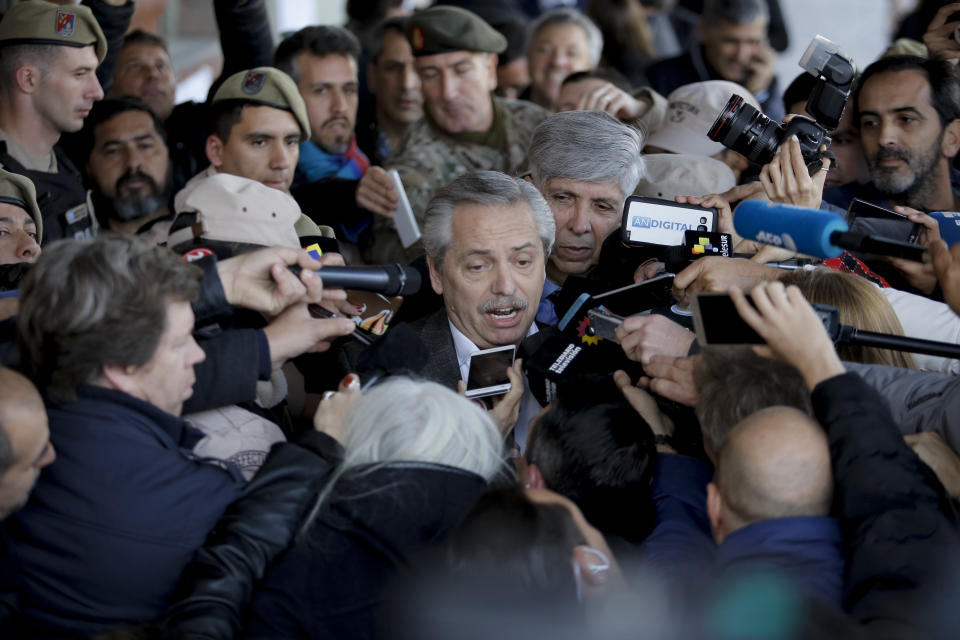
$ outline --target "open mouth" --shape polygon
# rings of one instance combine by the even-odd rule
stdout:
[[[514,318],[519,314],[520,310],[515,307],[506,307],[502,308],[496,308],[487,312],[487,314],[498,320],[506,320]]]

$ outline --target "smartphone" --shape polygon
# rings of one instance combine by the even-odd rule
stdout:
[[[658,307],[669,306],[673,301],[672,289],[674,274],[664,273],[648,280],[623,287],[593,296],[593,301],[599,303],[609,311],[622,316],[634,315]]]
[[[596,336],[616,342],[616,328],[623,322],[624,318],[618,315],[596,308],[588,311],[587,316],[588,320],[588,324],[585,330],[586,334],[592,336]]]
[[[477,351],[471,355],[467,384],[466,398],[479,398],[503,394],[510,390],[511,386],[506,370],[514,363],[516,348],[514,344]]]
[[[698,343],[702,346],[721,344],[730,345],[756,345],[766,343],[741,317],[728,293],[701,293],[694,296],[692,303],[694,326]],[[834,342],[839,335],[840,328],[838,310],[834,307],[814,304],[813,307],[831,338]],[[752,304],[751,298],[747,295],[747,300]]]
[[[910,221],[906,216],[859,199],[854,199],[849,206],[847,214],[847,221],[851,231],[859,232],[909,243],[915,244],[923,225]]]
[[[725,233],[705,231],[687,230],[684,234],[684,241],[685,257],[692,260],[707,256],[731,257],[733,255],[732,236]]]
[[[408,248],[417,242],[422,235],[406,194],[397,169],[391,169],[388,173],[392,181],[392,185],[399,198],[397,208],[393,214],[393,220],[403,247]]]
[[[717,209],[677,203],[667,200],[636,196],[629,196],[625,202],[621,228],[621,237],[624,243],[631,246],[678,246],[684,244],[684,232],[688,230],[712,232],[716,228],[718,217]]]

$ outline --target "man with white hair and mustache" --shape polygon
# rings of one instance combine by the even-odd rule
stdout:
[[[534,322],[546,275],[546,261],[554,242],[556,230],[553,212],[539,191],[530,183],[499,172],[479,171],[464,174],[438,190],[426,208],[422,234],[432,289],[443,297],[443,309],[408,325],[427,349],[425,364],[417,371],[422,377],[455,388],[462,388],[468,377],[471,355],[480,350],[507,345],[516,345],[538,330]],[[512,389],[494,402],[491,414],[505,435],[514,430],[514,441],[523,447],[529,422],[540,410],[521,373],[521,360],[507,370]],[[347,350],[343,364],[349,368],[360,360]]]

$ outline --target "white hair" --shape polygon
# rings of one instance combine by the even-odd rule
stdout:
[[[368,390],[351,411],[346,423],[343,467],[347,469],[362,465],[400,461],[444,464],[472,472],[490,481],[503,467],[503,438],[489,415],[476,404],[438,383],[397,377],[388,380]]]
[[[528,40],[531,47],[540,31],[547,26],[558,24],[574,24],[582,28],[586,35],[591,67],[595,67],[600,63],[603,47],[603,36],[601,31],[591,19],[578,10],[570,7],[564,7],[547,11],[534,21],[530,28],[530,36]]]
[[[367,390],[352,408],[346,420],[344,442],[344,457],[319,493],[298,534],[303,535],[309,528],[343,476],[351,471],[366,474],[392,463],[411,462],[442,464],[475,473],[488,482],[508,469],[504,457],[503,438],[490,416],[476,404],[440,384],[401,377],[393,377]]]
[[[593,183],[617,182],[624,198],[632,194],[645,173],[645,168],[642,153],[645,138],[639,131],[619,121],[607,112],[595,111],[571,111],[554,114],[538,125],[531,141],[528,155],[531,174],[536,185],[542,189],[548,180],[558,178]]]

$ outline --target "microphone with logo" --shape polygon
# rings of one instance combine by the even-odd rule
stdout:
[[[840,216],[831,212],[757,200],[748,200],[741,203],[734,212],[734,225],[738,234],[745,238],[808,255],[828,259],[841,255],[845,249],[864,254],[893,257],[922,262],[926,247],[880,236],[850,231],[847,222]]]

